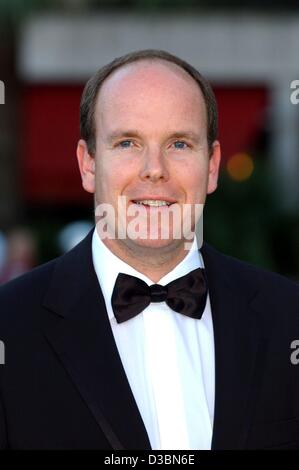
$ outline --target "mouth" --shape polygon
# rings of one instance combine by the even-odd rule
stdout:
[[[146,198],[142,199],[139,199],[131,200],[131,202],[138,205],[142,205],[146,207],[156,207],[154,208],[161,207],[168,207],[175,203],[176,203],[176,201],[168,199],[163,199]]]

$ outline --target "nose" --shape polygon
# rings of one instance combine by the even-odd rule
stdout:
[[[143,180],[149,180],[152,182],[156,182],[162,179],[167,181],[169,178],[169,174],[166,163],[165,159],[165,155],[163,155],[163,150],[158,146],[148,148],[144,153],[143,157],[142,166],[140,170],[140,178]]]

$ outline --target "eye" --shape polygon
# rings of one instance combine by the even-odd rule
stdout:
[[[126,149],[130,148],[133,143],[131,140],[124,140],[120,142],[119,141],[118,146],[119,146],[124,149]]]
[[[188,147],[188,144],[186,142],[182,141],[175,141],[173,145],[174,145],[175,149],[179,149],[180,150],[184,149]]]

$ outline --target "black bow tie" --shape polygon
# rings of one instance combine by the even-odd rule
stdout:
[[[136,277],[121,273],[118,274],[112,295],[112,306],[117,323],[121,323],[132,318],[141,312],[152,302],[161,302],[165,301],[170,308],[175,311],[192,318],[200,319],[203,313],[206,304],[207,294],[207,284],[204,269],[198,268],[164,286],[157,284],[153,284],[149,286],[142,280]]]

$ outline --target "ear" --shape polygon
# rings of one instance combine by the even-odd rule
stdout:
[[[88,151],[86,140],[80,139],[77,146],[77,158],[82,181],[82,185],[85,190],[90,193],[95,193],[95,157],[91,155]]]
[[[221,158],[221,150],[219,141],[214,141],[214,142],[212,146],[212,153],[210,157],[209,163],[209,167],[208,184],[207,194],[209,194],[215,191],[217,187],[219,171],[220,164]]]

